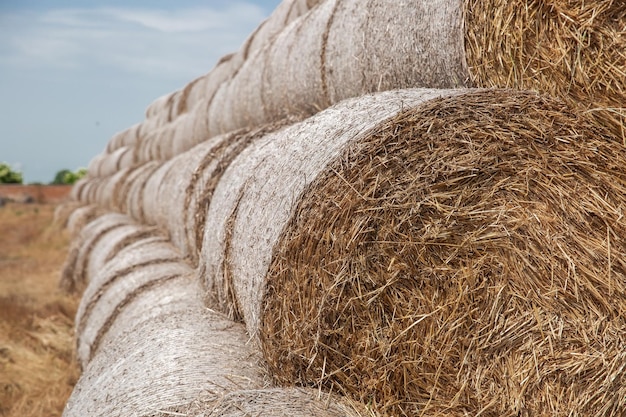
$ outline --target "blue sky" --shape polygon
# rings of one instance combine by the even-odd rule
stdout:
[[[102,151],[112,135],[142,120],[147,106],[159,96],[178,89],[196,77],[209,71],[224,54],[237,51],[245,39],[279,4],[281,0],[152,0],[148,1],[130,0],[0,0],[0,160],[23,172],[25,182],[51,182],[58,170],[85,167],[91,158]]]

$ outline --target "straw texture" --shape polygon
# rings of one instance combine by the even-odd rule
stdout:
[[[346,144],[361,137],[378,124],[409,106],[413,106],[438,96],[460,94],[462,90],[445,91],[437,90],[400,90],[348,100],[311,118],[280,131],[266,135],[253,142],[237,156],[223,174],[214,192],[201,229],[203,239],[199,273],[205,281],[209,296],[214,297],[224,312],[236,319],[244,319],[250,334],[255,335],[258,329],[260,305],[264,287],[264,278],[269,266],[273,249],[301,194],[332,160],[340,155]]]
[[[497,0],[464,0],[465,40],[465,50],[472,80],[475,85],[537,90],[585,106],[599,123],[608,126],[616,136],[626,143],[626,107],[626,54],[626,2],[615,0],[587,1],[583,0],[514,1]]]
[[[626,205],[626,178],[621,163],[626,156],[623,146],[584,113],[561,102],[532,93],[496,90],[475,92],[434,100],[402,111],[347,148],[305,192],[274,250],[263,307],[261,337],[264,355],[277,379],[285,383],[316,384],[370,403],[375,409],[394,415],[435,415],[622,416],[626,391],[626,262],[626,223],[622,214]],[[258,237],[266,230],[259,221]]]

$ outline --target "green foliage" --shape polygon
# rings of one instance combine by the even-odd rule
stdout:
[[[84,168],[80,168],[75,172],[65,169],[58,171],[54,179],[50,184],[61,185],[70,185],[75,183],[82,178],[87,174],[87,170]]]
[[[23,180],[22,173],[14,170],[6,163],[0,163],[0,183],[7,183],[22,184]]]

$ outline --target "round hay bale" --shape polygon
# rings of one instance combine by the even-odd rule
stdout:
[[[109,153],[100,154],[100,156],[93,159],[97,161],[93,165],[93,167],[91,162],[87,171],[91,177],[104,177],[112,175],[122,167],[122,159],[126,163],[128,163],[129,156],[125,155],[129,152],[132,152],[131,148],[127,146],[122,146]],[[132,159],[132,153],[131,154]]]
[[[413,106],[442,95],[460,94],[466,90],[449,91],[431,90],[408,90],[382,93],[345,101],[311,118],[280,131],[266,135],[253,143],[236,156],[211,194],[210,205],[204,204],[196,231],[202,240],[199,273],[205,280],[208,296],[215,297],[222,310],[235,319],[244,319],[251,335],[256,335],[258,329],[260,306],[264,285],[264,279],[270,263],[272,250],[301,193],[326,167],[330,161],[339,156],[347,143],[364,135],[383,121],[395,115],[405,107]]]
[[[102,339],[112,325],[118,318],[118,313],[137,297],[141,296],[142,292],[183,275],[191,273],[191,269],[185,262],[181,262],[179,255],[173,249],[170,254],[163,258],[150,258],[143,260],[138,264],[121,269],[117,267],[112,269],[107,269],[100,274],[96,275],[87,288],[80,303],[76,319],[77,353],[77,358],[83,369],[90,362],[100,347]],[[116,262],[118,258],[114,257],[111,262]]]
[[[237,141],[234,135],[222,135],[211,139],[176,157],[171,160],[169,174],[164,179],[162,189],[167,189],[171,197],[159,206],[163,213],[158,224],[168,231],[173,244],[179,248],[186,257],[193,263],[197,262],[198,254],[197,243],[195,234],[196,226],[195,220],[201,197],[205,193],[208,181],[215,184],[216,180],[210,181],[218,172],[219,163],[228,155],[229,145],[236,146]]]
[[[199,398],[213,397],[215,402],[231,391],[264,388],[264,380],[257,364],[260,355],[246,345],[247,339],[243,326],[232,322],[222,315],[204,308],[198,297],[191,297],[186,310],[166,311],[151,320],[141,322],[100,348],[97,354],[86,367],[65,408],[64,417],[83,416],[168,416],[177,415]],[[186,294],[192,293],[188,287],[198,285],[192,280],[188,280],[186,285],[161,288]],[[169,292],[160,296],[165,297],[173,294]]]
[[[274,417],[360,417],[365,416],[376,417],[377,415],[365,406],[335,395],[328,395],[317,390],[298,388],[268,388],[254,390],[236,391],[226,395],[216,403],[210,400],[204,401],[197,401],[188,409],[183,411],[187,417],[232,417],[265,416],[270,415]]]
[[[345,142],[339,153],[314,172],[305,188],[300,177],[305,169],[295,170],[287,161],[297,160],[308,166],[328,152],[318,138],[330,136],[312,128],[312,135],[287,143],[255,168],[256,175],[238,195],[230,239],[230,266],[239,303],[246,313],[250,298],[243,295],[261,277],[267,279],[259,332],[263,353],[276,379],[282,383],[315,384],[372,404],[372,408],[391,415],[547,415],[622,416],[626,391],[626,239],[626,175],[622,167],[626,150],[607,129],[600,128],[588,114],[553,98],[525,92],[495,90],[470,92],[397,107],[397,114]],[[313,138],[316,142],[313,152],[298,149]],[[339,132],[355,117],[344,113]]]
[[[492,0],[488,1],[458,0],[388,2],[383,0],[347,1],[331,0],[323,3],[295,21],[248,58],[237,74],[217,91],[209,110],[209,129],[212,135],[268,122],[290,114],[312,114],[341,100],[367,93],[397,88],[420,87],[454,88],[463,86],[494,87],[538,90],[585,106],[599,122],[609,125],[614,134],[626,142],[625,115],[626,58],[622,52],[626,47],[626,4],[614,1],[591,2],[582,0],[516,1]]]
[[[173,160],[169,160],[165,162],[160,162],[158,166],[148,178],[142,191],[143,195],[141,200],[143,204],[142,212],[144,216],[144,220],[146,224],[161,225],[165,224],[167,215],[165,208],[170,200],[177,191],[173,189],[164,187],[165,180],[176,173],[172,171]],[[163,196],[167,196],[167,200],[163,200]],[[180,212],[175,215],[180,216]]]
[[[74,201],[64,201],[56,206],[54,211],[53,218],[53,224],[61,228],[66,228],[68,223],[69,219],[75,211],[83,206],[82,202]]]
[[[205,101],[201,100],[192,112],[188,113],[186,117],[182,116],[177,121],[177,126],[174,135],[172,153],[168,158],[171,158],[184,152],[192,148],[196,145],[208,139],[208,131],[202,131],[202,129],[197,129],[197,125],[206,124],[206,115],[207,107]]]
[[[99,346],[115,343],[117,339],[137,325],[154,320],[161,316],[174,313],[184,313],[195,308],[195,306],[202,302],[201,297],[202,291],[194,275],[192,274],[175,277],[157,282],[143,289],[140,295],[129,298],[122,308],[115,312],[116,316],[109,324],[108,330],[100,337]],[[93,354],[98,354],[98,348]]]
[[[113,259],[121,250],[135,242],[151,237],[158,234],[157,228],[140,225],[128,218],[128,223],[110,230],[104,234],[92,248],[85,269],[86,282],[91,282],[95,276],[101,272],[103,267]]]
[[[90,177],[94,177],[94,178],[99,176],[100,168],[101,165],[106,157],[110,154],[104,153],[100,153],[91,159],[87,167],[87,172]]]
[[[446,2],[394,2],[370,0],[365,6],[362,1],[353,0],[347,1],[330,0],[322,3],[287,27],[261,50],[249,58],[229,84],[218,91],[209,111],[209,127],[212,134],[264,123],[292,114],[313,114],[340,100],[386,89],[421,86],[432,87],[451,87],[464,86],[467,75],[463,52],[462,10],[454,0],[454,7]]]
[[[113,200],[118,208],[118,211],[125,213],[129,213],[129,207],[130,197],[129,192],[131,188],[136,181],[145,179],[149,174],[145,171],[149,171],[158,165],[158,162],[154,161],[144,164],[135,166],[127,170],[127,175],[123,177],[123,181],[115,191]]]
[[[143,191],[147,182],[154,172],[160,167],[160,163],[157,161],[152,161],[142,165],[136,170],[136,174],[127,180],[126,184],[123,185],[124,189],[120,190],[121,194],[126,196],[126,204],[124,212],[126,213],[140,223],[145,223],[145,216],[143,211],[144,207],[143,196],[144,195]]]
[[[124,215],[117,213],[103,213],[87,223],[80,231],[78,235],[74,232],[72,233],[74,237],[68,256],[62,268],[60,286],[64,291],[81,293],[89,279],[87,275],[87,268],[92,251],[106,234],[115,229],[131,223],[131,219]]]
[[[75,209],[67,219],[67,228],[71,237],[74,239],[76,238],[84,227],[93,220],[100,214],[98,207],[95,205],[84,205],[83,206],[81,202],[81,206]]]
[[[75,201],[80,201],[80,202],[84,201],[82,197],[83,197],[84,188],[89,181],[89,175],[87,175],[79,180],[73,185],[71,191],[70,189],[69,199]]]
[[[93,182],[93,184],[96,188],[94,200],[89,201],[106,210],[113,211],[120,211],[120,191],[128,176],[131,171],[131,168],[123,168],[111,175],[99,178],[97,182]]]
[[[157,119],[164,112],[167,105],[173,93],[169,93],[164,95],[163,95],[158,98],[151,103],[146,109],[145,113],[146,119]]]
[[[109,141],[105,150],[109,153],[120,147],[125,146],[131,147],[134,146],[138,138],[138,132],[140,127],[140,122],[114,135]]]

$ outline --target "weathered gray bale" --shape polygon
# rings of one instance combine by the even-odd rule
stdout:
[[[260,49],[271,40],[293,21],[305,14],[318,4],[321,0],[285,0],[279,4],[269,17],[258,26],[256,30],[251,33],[242,46],[236,53],[224,57],[211,72],[194,80],[181,90],[176,103],[172,102],[171,121],[179,116],[194,109],[202,99],[210,101],[220,85],[235,75],[251,54]]]
[[[237,135],[222,135],[209,140],[176,157],[172,175],[166,179],[165,187],[170,190],[174,190],[174,196],[164,205],[166,226],[172,240],[194,264],[198,260],[199,243],[195,233],[198,227],[199,210],[209,204],[213,192],[225,168],[230,162],[241,145]]]
[[[85,205],[81,203],[80,207],[76,208],[69,216],[67,220],[66,226],[70,235],[75,240],[81,231],[86,225],[97,217],[99,213],[97,205]]]
[[[95,192],[89,202],[89,203],[96,204],[103,209],[111,211],[120,211],[120,191],[128,176],[132,168],[123,168],[113,174],[105,177],[98,178],[97,181],[92,181],[91,186],[95,187]],[[91,196],[91,192],[87,195]]]
[[[63,415],[67,417],[80,416],[168,416],[180,414],[179,410],[187,408],[197,399],[211,397],[216,401],[232,391],[264,388],[265,382],[258,366],[259,355],[246,344],[247,338],[244,327],[231,321],[223,315],[204,308],[198,297],[190,297],[187,310],[164,311],[150,320],[141,322],[100,347],[98,352],[86,367],[67,404]],[[163,297],[170,296],[172,290],[192,296],[197,284],[192,280],[188,280],[185,285],[174,287],[162,287],[168,293],[162,293]],[[134,302],[139,302],[145,292],[138,294]]]
[[[108,330],[102,334],[98,346],[104,346],[110,343],[115,343],[115,340],[139,324],[154,320],[161,316],[174,313],[184,313],[189,310],[193,311],[202,300],[203,291],[193,274],[174,277],[157,282],[143,289],[140,295],[131,297],[125,302],[123,307],[116,312],[116,318],[109,323]],[[95,349],[96,354],[99,349]]]
[[[189,410],[185,410],[185,415],[189,417],[237,417],[260,416],[285,417],[361,417],[365,416],[376,417],[375,413],[362,404],[351,401],[343,397],[323,393],[317,390],[300,388],[268,388],[257,390],[236,391],[226,395],[216,403],[212,401],[199,401],[191,406]]]
[[[205,281],[209,296],[215,297],[222,310],[234,318],[244,320],[251,335],[256,337],[259,323],[260,304],[264,294],[264,279],[268,270],[274,248],[285,226],[290,220],[300,195],[332,161],[340,155],[348,144],[357,141],[379,123],[407,108],[437,97],[460,94],[461,90],[430,90],[418,89],[386,92],[345,101],[313,117],[279,132],[267,135],[246,148],[228,167],[216,189],[206,215],[199,272]]]
[[[159,165],[149,177],[142,191],[143,213],[145,223],[149,224],[162,225],[166,224],[166,218],[165,207],[178,191],[164,186],[165,180],[176,173],[172,170],[173,160],[168,160],[164,162],[159,161]],[[175,215],[180,216],[180,212]]]
[[[132,220],[127,216],[117,213],[105,213],[96,217],[85,225],[77,236],[73,231],[74,238],[67,258],[62,269],[60,283],[60,287],[67,291],[82,291],[89,279],[87,275],[87,269],[92,251],[107,234],[113,230],[132,223]]]
[[[138,138],[138,131],[140,127],[140,123],[138,123],[114,135],[109,141],[105,150],[109,153],[120,147],[124,146],[133,147]]]
[[[154,172],[159,168],[160,164],[156,160],[142,165],[135,171],[133,176],[126,181],[122,188],[121,193],[126,196],[126,203],[123,211],[141,223],[145,222],[143,210],[144,203],[143,200],[143,190],[147,182]],[[165,200],[165,196],[158,197]]]
[[[69,201],[65,201],[57,205],[55,208],[53,216],[53,223],[61,228],[66,228],[68,223],[69,219],[76,210],[84,206],[81,202],[70,200]]]
[[[206,111],[206,106],[204,100],[201,100],[195,108],[190,112],[178,118],[175,130],[172,147],[170,155],[162,155],[162,159],[171,158],[190,149],[208,138],[208,133],[198,132],[194,131],[194,127],[197,123],[195,119],[198,118],[206,118],[206,115],[201,112]],[[200,136],[195,136],[197,132]]]
[[[90,161],[87,167],[87,172],[90,177],[95,177],[99,176],[100,166],[105,158],[110,154],[104,153],[100,153],[93,157]]]
[[[109,153],[102,153],[93,158],[88,167],[88,173],[90,177],[103,177],[111,175],[125,167],[131,166],[133,162],[133,148],[128,146],[122,146]]]
[[[145,115],[145,119],[159,118],[160,115],[165,112],[166,107],[168,102],[171,98],[173,94],[173,92],[161,96],[155,100],[146,108]]]
[[[272,121],[290,114],[312,114],[341,100],[373,92],[397,88],[422,87],[448,88],[465,86],[468,72],[464,56],[463,12],[459,0],[428,2],[414,1],[392,2],[381,0],[369,0],[366,4],[358,0],[328,0],[294,22],[263,48],[250,57],[235,76],[217,92],[209,113],[209,128],[212,135]]]
[[[79,180],[75,183],[70,191],[69,198],[70,201],[82,201],[82,194],[86,185],[89,180],[89,175],[87,175]]]
[[[118,255],[120,251],[138,241],[153,237],[159,234],[158,230],[154,227],[147,226],[136,223],[129,217],[128,223],[112,229],[105,233],[93,247],[85,267],[86,282],[91,282],[102,270],[108,263]]]
[[[142,292],[156,285],[181,276],[190,274],[192,271],[186,263],[180,260],[180,255],[173,250],[168,255],[162,248],[160,258],[151,257],[134,264],[128,264],[122,260],[127,267],[123,268],[116,267],[106,268],[94,276],[84,293],[76,317],[77,357],[83,369],[93,357],[101,345],[101,340],[122,309],[135,298],[141,296]],[[151,245],[135,246],[135,250],[146,253],[146,249],[155,246],[155,241]],[[111,262],[116,263],[119,257],[112,257]],[[126,251],[126,256],[130,256],[130,252]]]
[[[135,162],[145,162],[158,158],[164,160],[190,148],[207,138],[208,129],[195,129],[197,118],[200,124],[208,125],[208,113],[206,108],[196,111],[196,107],[206,107],[212,100],[216,92],[224,83],[235,75],[249,57],[280,33],[285,27],[317,5],[320,0],[285,0],[275,10],[246,40],[238,52],[223,57],[210,72],[193,80],[182,89],[160,97],[146,108],[146,118],[143,122],[115,135],[108,143],[106,153],[110,154],[122,146],[136,147]],[[180,129],[165,128],[187,113],[194,113],[188,122],[184,136]],[[178,136],[184,137],[184,145],[173,139],[174,130],[179,130]]]

